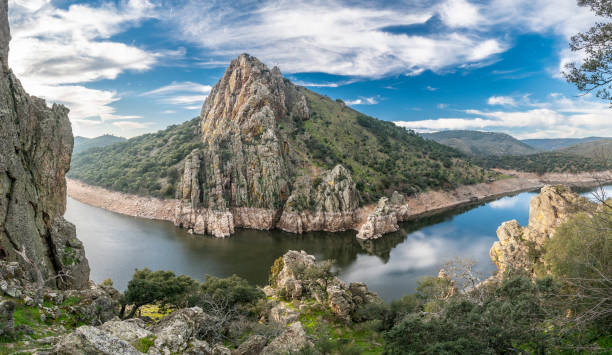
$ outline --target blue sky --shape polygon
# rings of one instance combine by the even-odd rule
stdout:
[[[12,39],[9,62],[29,93],[70,106],[74,134],[91,137],[106,133],[129,137],[161,129],[197,116],[207,94],[220,77],[231,59],[246,51],[270,66],[278,65],[286,77],[319,93],[343,100],[361,112],[419,131],[434,131],[448,129],[471,129],[505,132],[521,138],[612,136],[612,110],[609,105],[590,96],[582,96],[559,75],[565,62],[580,60],[580,54],[570,53],[567,43],[572,34],[587,29],[598,20],[588,9],[578,7],[575,0],[419,0],[393,1],[213,1],[98,0],[94,1],[38,0],[8,0]]]

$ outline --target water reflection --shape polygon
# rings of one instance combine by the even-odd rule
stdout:
[[[113,279],[117,288],[124,290],[135,268],[165,269],[201,279],[207,274],[222,276],[237,274],[256,284],[266,284],[269,269],[275,259],[291,249],[304,250],[321,259],[333,259],[342,279],[365,282],[388,301],[414,291],[418,278],[425,275],[435,275],[444,261],[459,257],[475,259],[479,270],[489,273],[494,269],[487,252],[496,239],[496,228],[504,221],[515,218],[523,225],[527,223],[529,200],[535,193],[527,192],[485,204],[464,208],[447,213],[401,224],[399,231],[374,241],[357,241],[355,232],[331,233],[320,232],[297,235],[276,231],[238,230],[234,236],[226,239],[191,235],[169,223],[125,216],[86,205],[69,198],[65,218],[76,224],[78,236],[84,243],[92,270],[91,278],[99,282],[109,277]]]

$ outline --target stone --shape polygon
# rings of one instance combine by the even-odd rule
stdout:
[[[156,348],[162,352],[181,352],[187,349],[190,342],[201,338],[203,330],[207,322],[211,322],[212,318],[208,315],[204,313],[202,309],[197,306],[192,308],[181,309],[174,312],[160,321],[152,330],[156,337],[154,344]]]
[[[55,104],[49,108],[44,100],[27,94],[19,81],[8,67],[8,56],[10,37],[8,22],[8,6],[6,0],[0,0],[0,59],[3,69],[0,73],[0,156],[0,258],[7,261],[20,263],[25,279],[64,289],[86,287],[89,276],[89,267],[81,245],[77,242],[73,225],[63,219],[66,206],[66,186],[65,175],[70,166],[73,143],[73,136],[67,107]],[[69,246],[76,257],[71,259],[65,252]],[[68,273],[75,278],[57,277]]]
[[[351,314],[355,309],[355,305],[350,294],[346,292],[346,290],[341,287],[337,285],[331,285],[327,287],[328,305],[334,314],[339,318],[347,322],[351,322]]]
[[[266,345],[266,338],[261,335],[251,335],[248,339],[241,344],[237,349],[232,352],[232,355],[259,355],[263,350]]]
[[[14,321],[13,316],[16,306],[14,302],[9,300],[5,300],[0,302],[0,336],[12,336],[15,330],[14,327]]]
[[[263,355],[268,355],[290,353],[298,352],[305,347],[312,347],[313,345],[308,339],[301,323],[299,321],[291,324],[279,335],[275,338],[265,347],[261,353]]]
[[[362,239],[375,239],[379,238],[384,234],[397,231],[399,228],[397,216],[394,210],[389,207],[389,199],[383,196],[379,201],[376,207],[370,215],[368,215],[366,222],[361,227],[357,235],[357,238]]]
[[[59,355],[88,354],[121,355],[134,355],[141,354],[134,347],[127,342],[111,334],[92,326],[81,326],[71,333],[63,337],[54,348],[54,353]]]
[[[138,319],[130,319],[132,320],[118,321],[109,321],[100,326],[100,329],[125,341],[131,343],[138,340],[138,339],[148,337],[153,335],[153,333],[145,328],[144,322]]]
[[[299,316],[299,312],[297,310],[293,309],[285,303],[281,302],[276,305],[270,309],[269,320],[282,324],[288,324],[298,320]]]

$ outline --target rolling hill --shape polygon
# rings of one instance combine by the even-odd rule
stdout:
[[[74,142],[73,155],[87,150],[91,148],[102,147],[116,143],[126,141],[126,138],[116,136],[107,134],[93,138],[88,138],[80,136],[74,137]]]
[[[585,138],[564,138],[542,139],[526,139],[521,141],[536,149],[543,151],[553,151],[562,149],[576,144],[583,143],[591,142],[604,139],[609,139],[611,138],[599,137],[589,137]]]
[[[598,159],[603,159],[608,161],[612,160],[612,139],[603,139],[594,141],[579,143],[560,150],[558,152],[568,154],[579,156]]]
[[[533,154],[538,152],[538,150],[522,142],[507,134],[501,133],[464,130],[450,130],[433,133],[428,133],[421,134],[424,138],[433,140],[437,142],[459,150],[468,155],[520,155]]]

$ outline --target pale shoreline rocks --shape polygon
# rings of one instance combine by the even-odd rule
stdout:
[[[403,197],[404,204],[395,205],[394,209],[398,223],[428,215],[439,213],[462,206],[493,200],[503,196],[537,189],[549,184],[561,184],[584,187],[595,186],[602,182],[607,183],[612,182],[612,171],[595,173],[566,174],[554,173],[541,175],[509,171],[502,171],[514,177],[493,182],[464,186],[448,191],[429,191],[411,196]],[[279,218],[278,210],[243,207],[229,209],[233,218],[234,228],[246,228],[264,230],[279,229],[293,233],[301,233],[313,231],[322,231],[335,232],[347,230],[360,231],[376,206],[363,206],[353,211],[341,212],[313,212],[309,211],[293,212],[283,211]],[[182,220],[195,221],[196,214],[191,209],[188,202],[181,201],[174,199],[164,200],[120,193],[89,185],[73,179],[67,179],[68,195],[81,202],[115,212],[137,217],[170,221],[178,225]],[[218,231],[230,231],[229,222]],[[177,219],[176,211],[180,212]],[[395,201],[392,195],[390,201]]]

